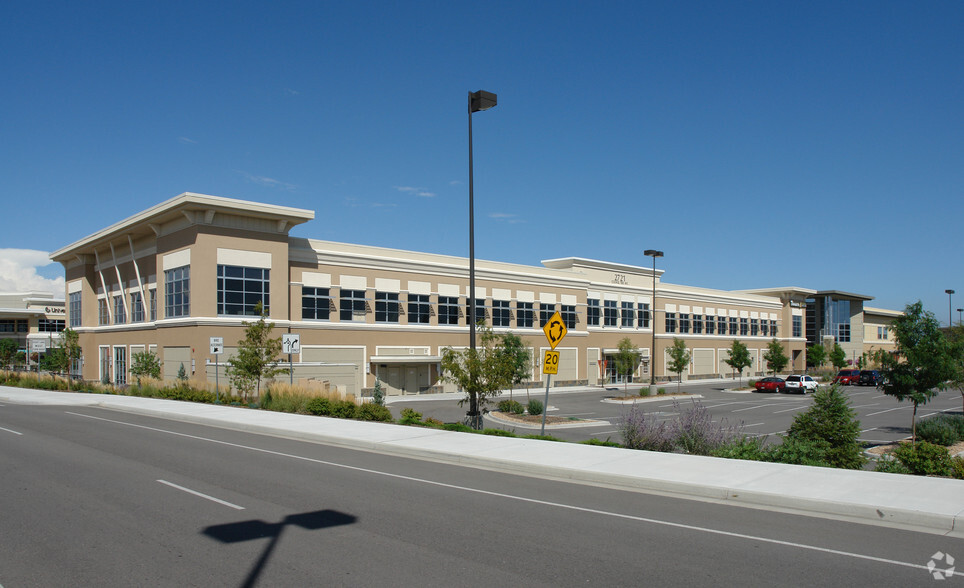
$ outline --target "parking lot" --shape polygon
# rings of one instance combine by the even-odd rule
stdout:
[[[740,392],[727,389],[735,383],[715,381],[710,383],[686,383],[679,389],[687,395],[642,398],[635,405],[637,409],[654,414],[661,420],[673,420],[681,410],[699,402],[709,410],[714,422],[725,422],[729,425],[741,425],[747,435],[766,436],[775,441],[787,430],[796,414],[809,408],[812,402],[812,395]],[[548,415],[578,419],[562,427],[547,427],[547,434],[570,441],[580,441],[592,438],[621,441],[618,420],[632,408],[632,404],[606,402],[607,397],[623,395],[623,387],[611,386],[561,392],[550,391]],[[869,445],[883,444],[910,436],[913,405],[907,402],[901,403],[874,387],[843,386],[843,390],[848,396],[861,424],[861,441]],[[392,398],[389,406],[396,418],[404,407],[410,407],[424,415],[448,422],[459,421],[466,411],[453,399],[412,398]],[[962,395],[955,389],[942,392],[918,410],[918,420],[941,412],[962,413]],[[519,434],[538,433],[540,429],[500,423],[487,416],[486,427],[511,430]],[[526,392],[517,390],[511,394],[514,399],[525,404],[528,400]],[[528,392],[528,397],[543,400],[545,390],[533,389]],[[675,384],[664,385],[668,394],[676,391]],[[506,392],[497,399],[510,398]]]

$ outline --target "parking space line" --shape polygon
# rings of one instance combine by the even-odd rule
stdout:
[[[800,407],[796,407],[788,409],[777,411],[776,411],[772,414],[777,414],[794,411],[804,409],[809,407],[805,406],[798,406]]]
[[[4,431],[18,435],[21,435],[22,437],[22,433],[12,430],[1,427],[0,426],[0,430]]]
[[[738,412],[760,408],[768,406],[778,406],[783,404],[781,403],[768,403],[766,404],[757,405],[745,408],[737,409],[730,412]]]
[[[765,424],[765,422],[759,422],[761,423],[757,423],[748,425],[743,425],[744,428],[754,427],[759,426]]]
[[[881,404],[879,403],[875,403],[871,404],[854,406],[851,406],[852,409],[862,408],[867,407],[878,406]]]
[[[859,432],[862,434],[871,431],[875,430],[878,428],[876,427],[868,429],[866,429]]]
[[[884,413],[899,410],[905,410],[909,408],[912,408],[912,406],[905,406],[901,407],[898,407],[884,410],[873,413],[870,413],[864,416],[873,416]]]

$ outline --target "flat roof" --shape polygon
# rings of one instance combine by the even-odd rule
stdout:
[[[856,300],[862,300],[866,301],[873,300],[873,296],[859,294],[836,290],[821,290],[814,293],[819,296],[830,296],[834,298],[844,298]]]

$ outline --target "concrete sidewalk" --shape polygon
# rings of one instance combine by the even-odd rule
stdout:
[[[433,429],[289,414],[232,407],[122,396],[56,392],[0,387],[0,403],[97,407],[137,414],[408,457],[482,468],[516,474],[543,477],[672,496],[707,500],[922,531],[964,538],[964,481],[747,461],[450,432]]]

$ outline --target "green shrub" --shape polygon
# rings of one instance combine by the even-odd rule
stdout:
[[[710,452],[710,456],[732,459],[738,459],[756,461],[771,461],[771,455],[766,446],[766,441],[765,437],[748,437],[744,436],[733,439]]]
[[[445,423],[441,428],[448,431],[460,432],[473,433],[477,433],[477,431],[471,427],[462,423]]]
[[[640,388],[639,392],[639,396],[644,397],[649,396],[651,392],[650,388],[648,386]]]
[[[875,471],[879,472],[911,475],[912,473],[900,460],[883,457],[878,460],[875,469]]]
[[[953,457],[951,460],[951,474],[953,478],[964,480],[964,457]]]
[[[306,406],[307,413],[317,416],[330,416],[332,413],[332,406],[331,399],[321,397],[310,400]]]
[[[827,442],[817,439],[807,439],[789,436],[784,438],[782,443],[774,448],[769,454],[769,461],[789,464],[828,467],[834,467],[830,462],[827,455],[830,447]]]
[[[536,435],[526,435],[521,438],[528,439],[543,440],[548,441],[561,442],[565,442],[565,440],[561,439],[548,435]]]
[[[517,435],[513,432],[501,429],[487,428],[482,430],[483,435],[497,436],[508,437],[517,437]]]
[[[783,450],[776,450],[779,461],[809,465],[823,465],[834,467],[852,469],[861,469],[866,462],[859,442],[860,424],[847,396],[836,386],[818,389],[814,394],[812,406],[805,412],[797,415],[787,432],[783,445],[792,442]],[[811,459],[821,463],[810,463]]]
[[[355,418],[366,421],[389,422],[393,422],[394,420],[389,409],[383,405],[376,404],[374,402],[364,404],[358,407]]]
[[[408,425],[421,424],[422,414],[410,408],[403,408],[401,412],[401,419],[399,420],[399,424]]]
[[[754,389],[757,382],[757,380],[752,380],[752,379],[748,381],[748,386]]]
[[[497,406],[498,411],[504,413],[522,414],[525,409],[523,405],[517,401],[507,399],[499,402]]]
[[[594,438],[590,439],[579,443],[583,444],[595,446],[618,447],[622,447],[618,442],[611,441],[607,438],[605,441]]]
[[[336,401],[332,403],[332,412],[331,416],[338,418],[351,419],[356,417],[358,406],[352,401],[345,400],[341,401]]]
[[[424,424],[429,426],[436,427],[441,427],[444,425],[443,421],[430,417],[424,418]]]
[[[184,401],[206,403],[213,403],[215,399],[214,394],[205,390],[200,390],[187,386],[182,386],[181,385],[160,389],[156,397]]]
[[[929,418],[923,419],[916,424],[917,438],[934,444],[948,446],[964,441],[964,415],[955,415],[942,414]]]
[[[657,395],[665,395],[666,393],[666,389],[661,387],[657,389]]]
[[[952,462],[950,454],[945,447],[923,441],[916,444],[901,443],[893,453],[894,458],[902,463],[912,474],[930,476],[950,476],[952,472]]]
[[[541,415],[544,411],[544,407],[542,402],[536,399],[530,399],[527,405],[527,410],[530,415]]]

